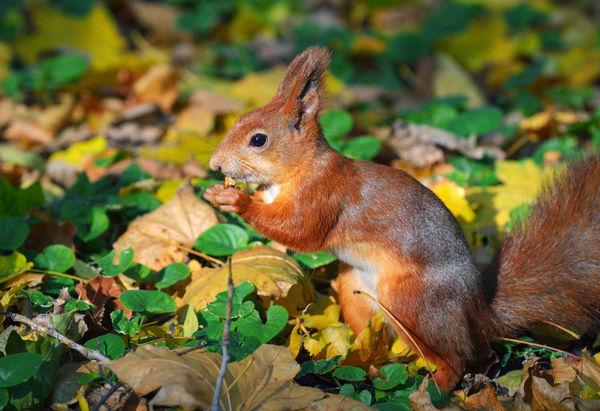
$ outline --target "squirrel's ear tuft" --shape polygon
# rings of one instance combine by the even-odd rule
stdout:
[[[303,52],[294,59],[287,70],[277,92],[277,96],[283,101],[284,110],[290,114],[298,114],[298,126],[307,119],[316,117],[324,99],[324,77],[330,62],[330,57],[327,49],[320,47],[312,47]]]

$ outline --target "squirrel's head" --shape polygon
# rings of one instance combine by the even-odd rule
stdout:
[[[309,48],[294,59],[285,74],[275,96],[269,103],[240,117],[212,155],[210,162],[210,167],[243,182],[260,184],[265,186],[284,183],[294,172],[311,159],[323,138],[317,118],[324,99],[323,82],[330,60],[328,51],[323,48]]]

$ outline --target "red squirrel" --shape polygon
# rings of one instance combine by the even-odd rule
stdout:
[[[583,330],[597,322],[600,307],[600,157],[594,156],[574,163],[544,191],[532,210],[526,227],[518,228],[508,235],[496,262],[483,273],[477,269],[456,219],[432,192],[405,172],[381,164],[351,160],[331,148],[324,138],[317,118],[324,102],[323,81],[330,59],[325,48],[311,48],[296,57],[290,65],[273,99],[267,104],[240,117],[212,155],[210,167],[243,182],[259,184],[253,195],[221,183],[207,189],[205,198],[223,211],[236,213],[264,235],[295,250],[308,252],[328,249],[343,262],[335,285],[344,320],[358,333],[378,309],[378,305],[353,291],[360,290],[371,295],[408,329],[426,359],[438,366],[433,377],[441,388],[449,390],[458,383],[467,364],[484,359],[489,343],[501,337],[510,337],[536,323],[545,321]]]

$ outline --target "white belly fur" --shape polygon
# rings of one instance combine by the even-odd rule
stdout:
[[[378,299],[377,288],[377,274],[376,267],[368,263],[365,259],[353,252],[351,248],[339,248],[332,251],[342,262],[352,267],[353,274],[360,282],[362,286],[362,291],[368,292],[373,298]]]

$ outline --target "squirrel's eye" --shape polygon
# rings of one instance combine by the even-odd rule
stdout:
[[[265,145],[267,141],[267,137],[265,134],[261,133],[255,133],[251,138],[249,144],[254,147],[261,147]]]

